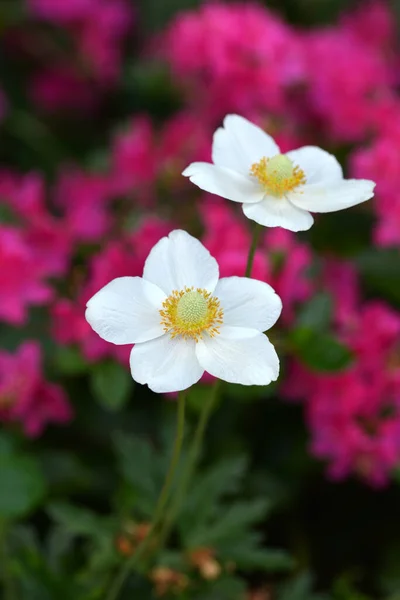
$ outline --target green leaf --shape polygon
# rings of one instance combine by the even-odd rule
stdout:
[[[207,586],[208,589],[193,597],[193,600],[242,600],[245,596],[247,585],[243,580],[233,576],[226,576],[212,583]]]
[[[399,284],[400,270],[400,251],[397,247],[392,249],[378,250],[367,250],[358,257],[356,262],[365,285],[372,293],[381,295],[393,302],[400,303],[400,288]]]
[[[259,548],[247,548],[241,544],[232,547],[229,553],[229,560],[232,560],[240,569],[251,570],[261,570],[267,572],[287,571],[294,567],[294,561],[286,552],[277,549]]]
[[[129,436],[121,434],[116,434],[114,440],[115,446],[119,463],[119,467],[123,477],[133,491],[137,508],[142,511],[143,515],[151,517],[153,511],[157,502],[159,490],[157,465],[159,460],[163,460],[164,457],[157,457],[155,451],[147,441],[137,436]]]
[[[39,503],[43,498],[46,492],[46,487],[44,478],[35,460],[29,457],[10,454],[0,455],[0,480],[1,484],[0,505],[0,518],[5,520],[21,518],[30,513]]]
[[[111,411],[117,411],[122,409],[129,399],[133,388],[133,382],[130,374],[125,367],[114,361],[99,363],[94,368],[91,377],[91,386],[94,394],[97,399],[104,408]]]
[[[238,502],[229,508],[221,509],[221,513],[212,525],[213,526],[199,528],[196,522],[196,529],[189,531],[187,541],[191,547],[203,546],[218,547],[219,542],[225,544],[231,540],[236,543],[238,538],[246,529],[265,517],[269,507],[269,503],[263,499],[245,502]]]
[[[311,575],[308,573],[302,573],[297,577],[293,580],[285,584],[281,589],[281,593],[278,597],[278,600],[312,600],[312,585],[313,583]]]
[[[325,331],[329,326],[333,312],[333,304],[331,296],[326,293],[319,293],[306,303],[300,312],[297,319],[297,326],[315,331]]]
[[[247,467],[248,462],[245,456],[239,456],[234,458],[222,460],[205,472],[197,475],[193,482],[180,515],[178,524],[183,538],[190,534],[191,531],[198,530],[205,526],[214,510],[216,505],[224,495],[235,492],[239,486]]]
[[[12,454],[15,450],[15,440],[6,432],[1,432],[0,435],[0,456],[8,455]]]
[[[89,365],[82,355],[78,348],[72,346],[70,347],[58,347],[55,352],[54,360],[57,368],[62,374],[69,375],[78,375],[87,372]]]
[[[64,503],[53,503],[48,508],[48,513],[56,522],[64,527],[68,531],[76,535],[88,535],[97,537],[102,530],[102,518],[90,511],[79,507]]]
[[[324,372],[333,372],[343,370],[351,364],[352,360],[352,355],[349,349],[328,333],[320,333],[304,328],[299,328],[293,332],[290,338],[295,352],[302,362],[314,370]]]

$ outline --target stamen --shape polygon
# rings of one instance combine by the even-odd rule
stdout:
[[[186,287],[180,291],[174,290],[170,296],[163,303],[163,308],[159,311],[161,316],[161,323],[164,327],[164,331],[170,334],[172,339],[179,335],[187,339],[193,339],[197,342],[206,333],[212,337],[219,333],[219,328],[223,321],[223,310],[221,309],[219,300],[210,293],[203,289],[191,287]]]
[[[271,158],[263,157],[258,163],[254,163],[250,169],[250,174],[257,178],[260,183],[265,189],[268,194],[279,197],[283,197],[285,193],[293,190],[299,186],[306,183],[306,178],[303,170],[293,163],[286,155],[279,154]]]

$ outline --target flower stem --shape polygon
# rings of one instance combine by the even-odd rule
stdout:
[[[253,264],[255,254],[262,228],[261,224],[255,223],[252,240],[248,256],[245,274],[245,277],[250,277],[251,275]]]
[[[175,501],[162,529],[160,533],[159,544],[163,545],[169,534],[172,527],[178,516],[183,503],[193,475],[196,467],[203,441],[205,431],[210,417],[217,402],[221,385],[221,380],[217,380],[212,388],[202,411],[197,425],[184,472],[179,486],[177,492]]]
[[[107,596],[107,600],[116,600],[118,597],[131,571],[145,552],[152,537],[162,521],[165,508],[167,504],[177,467],[179,462],[184,434],[185,414],[187,390],[179,392],[178,403],[177,421],[176,434],[171,459],[164,483],[157,504],[149,533],[133,554],[122,567],[114,581]]]

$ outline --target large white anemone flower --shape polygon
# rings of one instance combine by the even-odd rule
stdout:
[[[131,371],[133,379],[157,392],[181,391],[196,383],[205,371],[223,380],[244,385],[266,385],[277,379],[279,372],[279,360],[274,348],[264,333],[277,321],[282,309],[281,300],[267,283],[247,278],[237,277],[219,278],[219,269],[216,261],[199,241],[182,230],[175,230],[158,242],[151,251],[146,261],[142,277],[121,277],[113,280],[93,296],[87,304],[86,319],[103,340],[116,344],[134,344],[130,358]]]
[[[203,190],[242,204],[244,215],[262,225],[272,227],[280,226],[292,231],[308,230],[313,225],[313,218],[310,212],[322,213],[336,211],[350,207],[370,199],[373,195],[374,182],[368,180],[344,179],[342,169],[335,157],[318,147],[307,146],[282,154],[274,140],[261,129],[241,116],[229,115],[224,118],[224,126],[216,130],[213,140],[212,155],[213,164],[202,162],[191,163],[182,173]]]

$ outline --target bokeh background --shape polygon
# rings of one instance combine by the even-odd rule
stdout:
[[[228,112],[250,118],[276,138],[283,151],[314,143],[337,155],[348,176],[376,180],[376,197],[366,204],[338,213],[318,216],[312,230],[296,235],[279,228],[264,231],[252,275],[271,284],[283,298],[284,311],[271,336],[283,363],[279,382],[264,389],[225,385],[207,433],[199,468],[164,549],[156,546],[151,560],[131,575],[121,599],[148,600],[161,597],[182,600],[400,600],[400,100],[399,5],[381,0],[276,0],[268,2],[204,2],[192,0],[0,0],[0,532],[2,597],[8,600],[95,600],[105,598],[109,581],[146,535],[168,462],[176,408],[174,396],[157,396],[131,380],[128,365],[129,348],[110,345],[99,339],[84,320],[85,302],[117,275],[140,275],[149,249],[173,228],[180,227],[199,237],[217,259],[223,276],[244,274],[252,227],[236,205],[201,192],[180,175],[192,160],[210,160],[212,134]],[[190,393],[186,437],[189,441],[212,382],[207,378]]]

